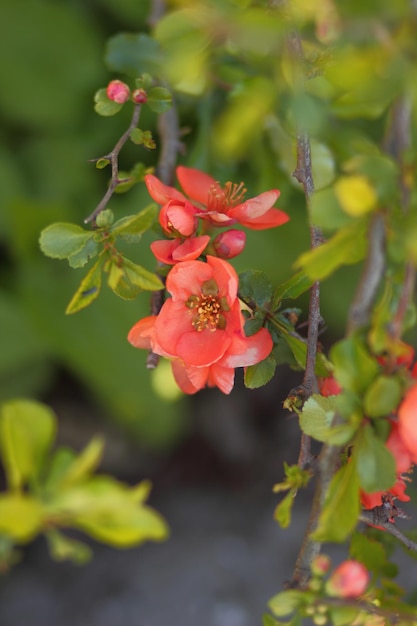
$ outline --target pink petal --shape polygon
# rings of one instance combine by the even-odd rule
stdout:
[[[230,344],[231,339],[226,331],[218,329],[212,332],[206,328],[200,332],[194,330],[190,332],[182,333],[176,345],[176,355],[182,359],[186,366],[193,366],[197,367],[208,366],[217,361],[223,356]]]
[[[134,347],[144,349],[151,350],[151,339],[153,338],[155,322],[158,317],[153,315],[144,318],[140,320],[133,326],[129,332],[128,336],[128,340]]]
[[[185,261],[174,266],[168,275],[166,283],[167,290],[172,294],[173,300],[185,302],[191,295],[199,295],[201,292],[201,284],[205,281],[213,278],[213,271],[209,264],[200,261]]]
[[[217,363],[215,363],[209,367],[209,375],[207,383],[210,388],[216,386],[224,393],[229,395],[234,385],[235,370],[232,368],[223,367]]]
[[[277,227],[282,225],[289,221],[289,216],[284,212],[278,209],[271,208],[264,215],[257,218],[251,218],[239,217],[238,220],[241,225],[254,230],[262,230]]]
[[[273,342],[270,334],[267,329],[263,328],[250,337],[245,337],[236,333],[233,335],[232,342],[225,356],[221,361],[220,365],[231,368],[244,367],[253,365],[265,359],[270,353],[273,347]]]
[[[204,206],[207,206],[209,190],[214,186],[216,188],[220,190],[221,188],[219,184],[209,175],[196,169],[178,166],[176,170],[176,174],[183,190],[188,195],[190,199],[198,202]]]
[[[277,190],[271,190],[262,193],[234,207],[230,208],[227,212],[229,216],[235,216],[236,213],[249,219],[256,218],[262,216],[271,208],[278,198],[281,193]]]
[[[155,323],[154,339],[161,348],[164,353],[172,357],[178,356],[177,351],[177,344],[184,333],[195,333],[192,324],[192,317],[190,312],[185,306],[183,302],[174,302],[170,297],[164,303]],[[174,266],[172,271],[178,266]]]
[[[144,180],[147,187],[149,193],[154,201],[161,205],[165,204],[171,200],[180,200],[184,202],[187,200],[182,193],[174,188],[175,187],[168,186],[163,183],[155,176],[151,174],[147,174],[149,175],[145,175]]]
[[[174,377],[178,385],[183,392],[189,394],[193,394],[205,387],[207,380],[209,369],[208,367],[202,367],[198,368],[194,367],[186,367],[180,359],[175,359],[172,363],[172,369]]]
[[[162,207],[160,212],[159,219],[161,226],[168,232],[176,231],[182,235],[187,237],[193,235],[197,228],[196,208],[190,203],[187,200],[185,203],[172,200]]]
[[[230,263],[222,259],[208,255],[207,258],[207,263],[213,270],[213,277],[219,287],[219,296],[227,299],[229,306],[232,306],[237,297],[238,285],[238,279],[236,271]]]
[[[173,259],[173,263],[181,261],[187,261],[195,259],[199,257],[202,253],[210,241],[210,237],[207,235],[202,235],[204,236],[188,238],[176,248],[172,255]]]
[[[158,261],[165,264],[171,265],[175,264],[176,261],[173,260],[173,254],[176,249],[180,244],[180,240],[158,240],[151,243],[150,246],[151,250]]]

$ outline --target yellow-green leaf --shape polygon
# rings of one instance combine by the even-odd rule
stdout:
[[[41,530],[44,518],[44,512],[41,504],[34,498],[20,494],[5,493],[0,495],[0,534],[4,534],[18,542],[24,543],[34,538]]]

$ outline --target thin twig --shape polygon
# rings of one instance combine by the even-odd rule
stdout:
[[[132,130],[136,128],[139,121],[142,104],[135,104],[133,114],[128,128],[118,141],[111,152],[98,159],[94,159],[93,161],[97,161],[103,159],[107,159],[110,161],[112,174],[111,175],[111,180],[106,192],[101,200],[94,210],[84,221],[86,223],[92,222],[94,223],[97,217],[106,207],[116,187],[124,181],[119,179],[119,171],[118,158],[121,150],[129,138]]]
[[[323,605],[329,607],[350,607],[359,611],[363,611],[369,614],[379,616],[389,620],[389,622],[384,622],[385,624],[389,623],[393,625],[406,622],[415,625],[417,616],[406,613],[393,612],[392,610],[386,609],[378,605],[361,600],[355,599],[331,597],[327,597],[325,598],[321,598],[315,603],[320,606]]]
[[[368,511],[369,510],[362,511],[359,517],[359,520],[371,526],[377,526],[395,537],[409,550],[417,551],[417,543],[402,533],[394,523],[388,521],[386,515],[384,515],[384,511],[378,511],[384,507],[380,506]]]

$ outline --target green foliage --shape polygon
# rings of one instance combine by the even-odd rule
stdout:
[[[332,423],[335,412],[335,401],[334,397],[324,397],[319,395],[313,394],[304,404],[299,417],[300,421],[300,427],[303,432],[317,440],[322,442],[327,441],[330,427]]]
[[[165,539],[168,531],[166,523],[155,511],[144,503],[150,489],[147,482],[131,487],[112,478],[95,474],[101,459],[104,443],[100,437],[94,438],[79,454],[61,447],[52,452],[56,429],[56,418],[52,411],[45,405],[29,400],[14,400],[2,405],[0,417],[0,449],[5,471],[8,491],[0,494],[0,535],[13,544],[21,545],[33,539],[37,534],[45,532],[52,555],[59,560],[70,559],[78,563],[86,561],[90,555],[90,549],[80,542],[65,537],[58,529],[71,527],[79,529],[98,540],[117,547],[129,547],[148,540],[159,541]],[[12,563],[2,561],[2,567],[6,567]]]
[[[274,517],[282,528],[287,528],[291,521],[292,507],[299,489],[306,487],[312,475],[307,471],[302,469],[296,465],[290,466],[284,462],[285,478],[283,482],[274,485],[273,490],[276,493],[288,490],[288,493],[275,508]]]
[[[385,491],[394,485],[396,475],[394,458],[384,444],[374,433],[371,425],[365,424],[360,433],[353,453],[356,459],[360,483],[363,490],[369,493],[380,491]]]

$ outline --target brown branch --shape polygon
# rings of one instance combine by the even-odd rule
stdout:
[[[369,324],[373,304],[375,300],[380,283],[384,275],[385,267],[385,228],[383,216],[379,213],[375,213],[368,232],[369,246],[365,264],[357,290],[350,307],[347,325],[347,333],[350,334],[356,330]]]
[[[101,200],[94,210],[84,221],[84,223],[95,222],[97,217],[106,207],[117,186],[125,181],[119,179],[119,170],[118,159],[120,151],[128,140],[133,129],[137,127],[139,121],[142,104],[135,104],[131,121],[128,128],[118,141],[111,152],[97,159],[93,159],[94,162],[103,159],[107,159],[110,161],[112,174],[111,175],[111,180],[106,192]]]
[[[362,600],[354,599],[330,597],[321,598],[315,602],[316,606],[337,607],[350,607],[369,614],[379,616],[389,620],[389,622],[384,622],[385,624],[389,623],[393,625],[407,622],[413,625],[416,623],[416,616],[408,613],[393,612],[392,610],[386,609],[376,604],[370,603]]]
[[[395,537],[409,550],[417,551],[417,543],[408,537],[391,521],[389,521],[384,505],[380,505],[370,510],[363,510],[359,517],[359,520],[369,525],[378,527]],[[407,516],[399,514],[399,517],[407,517]]]

